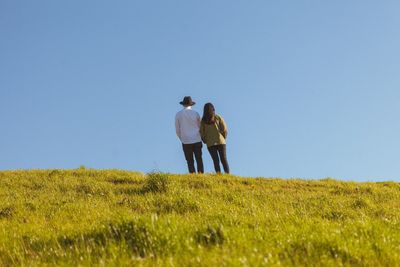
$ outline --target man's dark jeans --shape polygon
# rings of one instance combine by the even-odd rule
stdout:
[[[189,173],[194,173],[196,172],[194,164],[194,161],[193,154],[195,158],[197,165],[197,172],[200,173],[204,173],[204,168],[202,158],[202,142],[197,142],[199,143],[189,144],[183,144],[183,149],[184,153],[188,166]]]
[[[208,147],[208,150],[212,158],[214,165],[214,166],[216,173],[221,173],[220,165],[219,161],[221,160],[225,173],[229,173],[230,172],[228,163],[227,159],[226,150],[226,145],[216,145]]]

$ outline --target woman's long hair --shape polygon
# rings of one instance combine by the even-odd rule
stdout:
[[[212,103],[208,103],[204,105],[204,110],[203,114],[202,121],[208,124],[212,124],[215,123],[215,109]]]

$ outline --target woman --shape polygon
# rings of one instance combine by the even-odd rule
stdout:
[[[207,146],[213,161],[216,173],[221,173],[220,165],[219,161],[221,161],[224,169],[224,173],[229,173],[229,166],[227,161],[226,150],[226,146],[227,128],[223,118],[215,113],[215,108],[210,102],[204,105],[204,110],[200,128],[200,132],[202,140]]]

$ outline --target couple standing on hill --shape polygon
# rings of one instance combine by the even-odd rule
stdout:
[[[227,127],[222,117],[216,114],[214,106],[210,103],[205,104],[204,109],[203,116],[201,119],[199,114],[191,108],[196,103],[192,101],[191,96],[186,96],[180,103],[183,107],[183,109],[177,113],[175,119],[176,133],[182,143],[184,153],[190,173],[196,173],[193,155],[196,160],[198,173],[204,173],[204,168],[202,158],[202,141],[206,144],[213,161],[216,173],[221,173],[220,162],[222,163],[225,173],[229,173],[229,167],[226,154],[226,147]]]

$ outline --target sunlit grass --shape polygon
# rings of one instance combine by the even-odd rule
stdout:
[[[400,185],[394,182],[378,183],[363,183],[343,182],[327,179],[318,181],[244,178],[221,175],[178,175],[155,173],[149,175],[118,170],[93,170],[81,168],[76,170],[53,170],[7,171],[0,172],[0,266],[22,265],[27,266],[46,265],[91,266],[95,265],[118,266],[247,266],[280,265],[289,266],[311,265],[338,266],[342,265],[397,266],[400,260]]]

